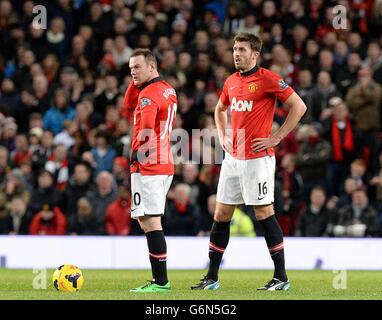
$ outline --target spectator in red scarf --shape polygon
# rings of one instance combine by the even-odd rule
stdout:
[[[65,235],[67,226],[67,222],[65,216],[58,207],[53,207],[50,203],[46,203],[42,205],[42,210],[34,216],[29,229],[29,234],[34,235]]]
[[[16,167],[20,166],[21,163],[26,160],[30,157],[31,153],[29,149],[29,145],[28,140],[25,134],[18,134],[15,139],[15,149],[11,154],[11,158],[13,162],[13,163]]]
[[[350,164],[355,158],[357,154],[357,131],[349,116],[348,108],[341,98],[335,97],[329,101],[332,111],[332,116],[325,121],[325,139],[331,143],[332,147],[330,162],[327,173],[327,182],[328,194],[331,196],[338,196],[342,191],[345,179],[350,175]]]
[[[48,159],[48,161],[45,166],[45,169],[52,173],[55,177],[56,185],[59,190],[65,190],[67,183],[69,179],[69,175],[67,155],[67,150],[65,146],[60,144],[55,147],[52,155]]]
[[[175,200],[169,204],[168,209],[166,212],[164,226],[165,234],[172,236],[192,236],[197,235],[199,231],[200,219],[200,210],[198,206],[192,204],[190,200],[191,192],[192,191],[190,186],[184,183],[180,183],[175,186]]]
[[[129,235],[131,228],[131,201],[130,188],[128,184],[123,184],[119,186],[119,193],[118,198],[109,205],[106,210],[106,219],[105,221],[107,234],[112,235]]]

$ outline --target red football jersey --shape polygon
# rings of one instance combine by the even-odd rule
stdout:
[[[229,108],[231,112],[231,122],[233,149],[232,156],[239,159],[250,159],[262,157],[268,155],[273,156],[274,152],[273,148],[256,153],[252,149],[252,140],[255,138],[265,138],[270,136],[274,117],[276,98],[284,103],[294,91],[275,73],[269,70],[262,68],[256,67],[249,71],[244,73],[237,72],[228,77],[225,82],[220,98],[221,102]]]
[[[133,152],[137,150],[142,154],[146,153],[145,161],[139,161],[139,172],[143,175],[174,175],[174,164],[170,142],[170,136],[177,108],[177,99],[175,89],[159,77],[143,85],[140,89],[137,105],[134,112],[134,135],[132,145]],[[131,165],[131,173],[136,172],[138,167]]]

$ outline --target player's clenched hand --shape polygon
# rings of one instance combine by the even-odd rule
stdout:
[[[224,137],[220,139],[220,142],[222,146],[223,150],[229,153],[232,153],[233,148],[232,145],[232,141],[228,136],[224,136]]]
[[[272,137],[264,138],[256,138],[252,140],[252,148],[255,153],[258,152],[271,148],[279,144],[281,140],[281,139],[276,136],[270,136]]]

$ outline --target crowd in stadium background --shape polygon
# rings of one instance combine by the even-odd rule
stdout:
[[[177,90],[178,110],[174,128],[182,128],[191,134],[192,129],[214,129],[214,110],[226,76],[235,72],[232,57],[232,39],[238,32],[251,32],[261,36],[263,45],[260,65],[278,73],[302,97],[308,108],[301,124],[276,148],[277,178],[275,197],[275,211],[285,236],[382,236],[382,151],[381,147],[382,93],[382,0],[346,1],[258,0],[238,1],[216,0],[103,0],[97,1],[75,0],[40,1],[0,0],[0,234],[83,234],[140,235],[139,226],[130,217],[129,151],[131,138],[131,125],[123,114],[123,96],[131,78],[128,63],[132,50],[139,47],[150,48],[157,58],[161,75]],[[164,219],[165,235],[207,235],[211,227],[220,164],[183,163],[176,166],[176,171]],[[261,235],[262,231],[248,206],[236,209],[231,229],[232,235],[243,236]],[[32,22],[35,16],[32,8],[37,5],[46,6],[48,15],[47,30],[34,28]],[[336,4],[346,9],[346,28],[333,28]],[[276,129],[288,113],[278,104],[274,124]]]

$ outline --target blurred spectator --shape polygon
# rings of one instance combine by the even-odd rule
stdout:
[[[165,234],[171,236],[193,236],[198,234],[200,226],[200,212],[198,206],[193,204],[190,199],[191,193],[191,187],[184,183],[179,183],[175,187],[174,195],[176,199],[168,204],[168,208],[164,217],[164,226]]]
[[[15,138],[15,150],[12,151],[10,155],[11,160],[14,165],[14,166],[19,167],[22,162],[28,159],[31,155],[31,153],[29,149],[29,145],[28,140],[25,134],[17,134]]]
[[[374,81],[380,84],[382,83],[382,52],[381,47],[379,43],[375,41],[373,41],[369,43],[367,51],[367,57],[364,62],[364,66],[370,69],[372,73]]]
[[[82,154],[90,150],[91,149],[89,145],[87,140],[86,135],[82,130],[76,130],[73,134],[73,138],[74,142],[72,146],[68,149],[68,156],[67,154],[69,165],[69,172],[73,173],[73,169],[76,164],[81,161]]]
[[[51,93],[49,89],[49,82],[47,76],[42,73],[33,77],[33,82],[32,86],[33,90],[33,93],[37,101],[36,109],[41,113],[45,113],[48,109],[50,105]]]
[[[350,88],[346,96],[346,103],[355,121],[356,126],[360,131],[360,144],[362,147],[362,157],[368,165],[370,170],[374,173],[376,172],[378,165],[377,159],[378,141],[375,133],[380,129],[380,118],[381,116],[380,107],[382,99],[382,90],[381,85],[377,83],[372,79],[370,68],[361,68],[358,72],[358,82]]]
[[[9,154],[7,148],[3,146],[0,146],[0,184],[2,184],[6,178],[7,173],[12,170],[11,169],[9,164],[9,160],[8,156]]]
[[[343,190],[340,195],[339,199],[333,198],[336,202],[336,209],[338,209],[347,205],[350,205],[352,200],[352,193],[360,187],[361,187],[354,178],[350,177],[344,181],[344,183]]]
[[[9,208],[9,204],[12,198],[16,197],[20,197],[24,200],[27,205],[31,197],[30,189],[26,182],[21,170],[16,168],[7,174],[5,181],[0,185],[0,210],[4,210]]]
[[[55,184],[59,190],[65,190],[67,183],[69,179],[69,171],[67,155],[67,150],[65,146],[61,144],[55,146],[52,155],[48,159],[45,165],[45,169],[51,173],[54,177]]]
[[[28,125],[29,133],[31,133],[31,130],[37,128],[42,130],[38,130],[39,134],[37,134],[39,137],[40,139],[43,131],[42,129],[43,127],[43,119],[41,114],[36,112],[37,113],[32,113],[28,118]]]
[[[115,140],[115,143],[113,144],[113,148],[118,156],[128,157],[130,146],[132,141],[131,140],[131,135],[130,133],[131,129],[129,123],[127,119],[120,118],[117,122],[114,140]]]
[[[52,132],[48,130],[44,130],[41,137],[41,145],[34,150],[31,156],[32,165],[32,169],[36,172],[44,168],[46,163],[53,153],[53,144],[54,136]]]
[[[68,150],[75,142],[73,136],[77,129],[77,126],[74,121],[69,120],[65,120],[63,123],[63,130],[55,136],[53,141],[55,145],[63,144]]]
[[[51,172],[46,170],[42,170],[37,177],[37,183],[36,188],[33,189],[30,202],[29,203],[29,208],[32,214],[36,214],[41,208],[44,203],[50,203],[55,206],[62,206],[62,196],[60,192],[55,188],[54,182],[54,178]]]
[[[52,84],[55,79],[57,78],[60,65],[59,61],[56,55],[48,52],[42,61],[42,66],[44,73],[46,76],[49,84]]]
[[[67,227],[67,221],[64,215],[58,207],[53,206],[49,203],[44,203],[42,207],[40,212],[38,212],[33,218],[29,230],[29,234],[34,235],[65,235]]]
[[[10,203],[9,208],[7,211],[6,216],[3,222],[3,230],[0,229],[0,233],[14,235],[27,235],[29,232],[29,225],[31,221],[31,217],[32,217],[30,213],[27,209],[27,205],[23,199],[19,197],[13,197]]]
[[[238,2],[229,2],[226,9],[226,13],[223,30],[225,35],[229,36],[237,33],[240,25],[241,19],[241,14],[239,4]]]
[[[68,39],[66,38],[65,29],[65,24],[64,20],[60,17],[56,17],[51,20],[49,28],[46,34],[49,45],[51,46],[55,53],[58,57],[61,63],[63,63],[65,59],[65,55],[68,45]]]
[[[116,107],[112,105],[110,105],[106,107],[105,120],[105,127],[109,134],[115,137],[116,129],[119,118],[119,113]]]
[[[208,216],[204,215],[201,216],[201,221],[200,230],[198,234],[196,235],[200,236],[204,236],[206,237],[210,235],[211,228],[213,223],[213,219],[215,211],[216,205],[216,194],[213,194],[208,197],[207,203],[208,209]]]
[[[314,185],[324,185],[327,166],[327,162],[330,156],[331,147],[328,142],[322,139],[319,126],[315,125],[306,125],[301,127],[300,131],[305,130],[302,133],[302,142],[297,155],[296,162],[304,182],[304,197],[307,201],[311,190]]]
[[[295,233],[296,236],[311,237],[319,237],[326,236],[327,226],[328,225],[331,213],[325,205],[326,203],[326,196],[324,188],[320,187],[314,187],[311,192],[310,197],[310,202],[309,206],[301,213],[301,217]]]
[[[130,177],[129,170],[129,164],[128,160],[124,157],[120,156],[121,157],[117,157],[114,159],[112,172],[118,186],[122,185],[128,181]]]
[[[35,127],[31,129],[30,130],[28,135],[29,145],[29,149],[30,155],[28,158],[29,161],[31,161],[31,156],[35,151],[39,150],[41,142],[41,138],[44,130],[39,127]]]
[[[201,111],[195,108],[196,107],[192,104],[192,100],[188,97],[186,93],[182,91],[178,93],[178,113],[181,114],[182,118],[183,118],[184,124],[183,128],[191,135],[192,133],[192,129],[193,129],[197,128],[198,124],[198,120],[201,114]]]
[[[282,214],[279,220],[285,234],[292,234],[295,228],[296,222],[300,216],[301,206],[304,199],[304,182],[300,174],[296,169],[296,156],[288,152],[283,158],[281,164],[281,170],[277,174],[277,178],[280,182],[282,201]]]
[[[310,70],[306,69],[303,69],[298,72],[298,83],[294,88],[296,92],[301,98],[305,103],[307,107],[308,108],[306,113],[302,119],[302,123],[311,122],[312,120],[312,116],[310,108],[311,108],[312,104],[312,99],[313,83],[312,74]]]
[[[199,174],[199,169],[197,164],[191,162],[183,164],[182,169],[182,182],[188,184],[191,188],[190,199],[191,203],[195,205],[199,205],[204,215],[207,211],[207,207],[208,189],[204,183],[200,181]]]
[[[103,171],[107,171],[112,172],[113,163],[116,153],[114,149],[110,146],[110,136],[107,131],[98,131],[95,135],[95,146],[91,150],[94,160],[96,164],[95,175]]]
[[[352,204],[342,207],[335,218],[332,232],[335,237],[340,237],[344,236],[353,237],[366,237],[377,236],[379,231],[379,225],[377,213],[375,209],[370,203],[367,195],[364,189],[357,189],[352,194]]]
[[[337,86],[342,96],[345,96],[350,87],[352,87],[356,84],[358,72],[361,66],[361,59],[359,54],[357,53],[350,53],[347,58],[347,64],[341,68],[340,69],[336,79],[337,79]]]
[[[56,77],[56,81],[54,84],[53,88],[54,92],[59,89],[63,90],[67,95],[68,100],[66,101],[69,103],[71,99],[76,86],[77,83],[78,85],[78,75],[77,70],[70,66],[64,66],[60,71],[58,76]]]
[[[326,72],[330,75],[330,79],[335,83],[337,78],[336,79],[338,72],[338,67],[335,63],[335,56],[333,52],[331,50],[327,49],[322,49],[319,53],[319,65],[321,72]],[[334,40],[334,43],[337,43],[336,40]]]
[[[106,210],[107,206],[115,200],[117,196],[117,188],[113,177],[110,173],[106,171],[102,171],[97,175],[96,180],[96,190],[88,192],[86,196],[87,196],[94,209],[94,213],[98,221],[105,221]]]
[[[84,197],[80,197],[77,202],[77,208],[76,212],[69,217],[68,228],[68,233],[71,235],[100,235],[104,234],[104,224],[97,219],[93,211],[93,207],[88,198]]]
[[[382,209],[382,152],[380,152],[379,155],[379,172],[375,176],[370,179],[369,183],[370,185],[375,187],[375,193],[376,207],[378,211],[381,211]]]
[[[374,4],[372,12],[371,21],[371,30],[374,37],[378,37],[380,35],[380,31],[382,27],[382,2],[380,1],[374,1]]]
[[[15,84],[16,88],[21,89],[21,88],[30,87],[32,83],[32,81],[30,73],[31,66],[35,63],[35,55],[33,51],[28,49],[24,49],[26,50],[21,51],[20,55],[21,55],[20,59],[12,76],[12,78]]]
[[[22,89],[20,93],[20,98],[13,111],[13,114],[17,122],[20,132],[24,133],[28,131],[29,127],[28,125],[28,121],[32,115],[36,113],[40,114],[42,112],[39,108],[39,103],[38,99],[34,95],[32,89]]]
[[[256,25],[256,17],[254,14],[248,13],[250,14],[245,15],[245,17],[241,19],[240,19],[238,28],[237,29],[237,33],[247,32],[250,33],[257,35],[259,35],[260,31],[260,27],[257,23]]]
[[[111,105],[116,105],[117,98],[119,93],[118,88],[118,81],[116,76],[112,74],[108,74],[102,80],[98,81],[98,91],[96,87],[95,96],[94,110],[98,113],[104,117],[106,112],[106,106]]]
[[[7,147],[8,151],[12,152],[15,148],[15,140],[17,133],[18,127],[17,125],[12,117],[8,117],[3,120],[2,127],[2,145],[6,147]]]
[[[292,62],[292,58],[290,53],[282,44],[277,44],[273,46],[271,53],[272,53],[272,66],[275,65],[279,67],[279,71],[277,73],[284,79],[287,84],[293,85],[297,83],[297,78],[298,70],[296,66]]]
[[[74,214],[76,210],[78,201],[79,199],[84,197],[90,193],[95,192],[95,186],[92,182],[92,176],[91,169],[89,164],[85,162],[79,162],[75,165],[73,174],[69,179],[67,187],[65,191],[65,204],[66,206],[65,211],[68,216]]]
[[[73,120],[75,117],[75,110],[70,107],[69,102],[70,101],[67,92],[61,89],[57,89],[54,94],[54,105],[48,109],[44,116],[44,129],[51,130],[55,135],[62,131],[64,120]]]
[[[357,131],[349,116],[348,108],[347,107],[343,100],[337,97],[333,97],[329,102],[332,110],[332,116],[324,121],[325,131],[325,137],[327,141],[331,143],[332,147],[330,161],[327,172],[327,184],[328,194],[338,196],[340,192],[346,177],[350,175],[350,163],[354,160],[357,155],[357,147],[359,144],[359,139]]]
[[[40,61],[45,57],[46,53],[54,51],[53,50],[53,48],[51,44],[47,39],[45,31],[41,28],[34,28],[32,22],[29,26],[30,43],[30,47],[32,50],[36,55],[36,60]]]
[[[315,19],[313,18],[315,17],[309,17],[311,18],[309,19],[306,13],[303,1],[299,0],[288,1],[287,14],[287,18],[284,24],[287,30],[291,30],[295,26],[299,24],[304,26],[310,29],[310,33],[313,29],[313,28],[312,24],[310,19]]]
[[[13,115],[20,97],[18,92],[16,91],[14,83],[11,79],[7,78],[4,78],[1,83],[0,92],[0,109],[8,114]]]
[[[107,234],[112,235],[129,235],[131,227],[131,204],[130,185],[126,184],[119,185],[118,198],[109,205],[106,210],[106,217],[105,222],[106,230]]]
[[[311,111],[310,113],[312,117],[313,121],[319,121],[322,119],[322,115],[323,111],[327,108],[329,100],[333,97],[337,97],[341,95],[340,94],[335,85],[332,81],[330,75],[327,71],[321,71],[317,77],[317,82],[316,86],[312,89],[312,98]]]
[[[367,170],[367,166],[364,160],[362,159],[356,158],[350,165],[350,177],[354,179],[358,188],[361,188],[365,186],[367,177],[366,176]]]
[[[276,147],[275,145],[276,157],[276,162],[281,163],[284,156],[288,153],[294,154],[296,155],[300,146],[298,141],[297,140],[297,129],[293,129]],[[274,132],[280,128],[280,125],[275,121],[274,120],[272,127],[272,132]]]

